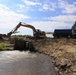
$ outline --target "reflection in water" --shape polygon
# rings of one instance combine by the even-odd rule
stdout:
[[[14,51],[1,51],[0,54],[0,75],[56,75],[54,69],[53,68],[53,64],[49,57],[42,54],[36,53],[32,53],[28,51],[24,52]]]

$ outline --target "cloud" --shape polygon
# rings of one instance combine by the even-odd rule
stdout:
[[[75,22],[76,20],[76,16],[74,15],[61,15],[53,17],[48,17],[44,19],[50,20],[62,22]]]
[[[29,21],[31,25],[35,26],[36,29],[39,29],[45,31],[52,31],[57,28],[71,28],[71,27],[76,20],[76,16],[74,15],[73,15],[76,11],[76,6],[75,8],[76,2],[74,2],[71,4],[70,4],[64,0],[65,1],[61,0],[58,0],[58,4],[57,2],[53,2],[49,0],[41,1],[43,2],[38,2],[38,0],[35,1],[31,0],[33,1],[29,0],[21,0],[25,3],[23,4],[17,4],[18,8],[15,8],[18,10],[13,11],[5,5],[0,4],[0,28],[13,28],[21,21],[25,19],[25,20],[28,19],[28,23]],[[51,12],[51,11],[55,11],[59,12],[58,14],[59,14],[58,16],[49,17],[45,17],[45,20],[43,18],[41,19],[45,21],[43,21],[30,22],[29,16],[23,14],[23,13],[27,13],[27,14],[29,13],[25,11],[29,11],[30,16],[32,14],[31,11],[33,12],[36,11],[37,16],[42,16],[43,17],[48,15],[41,15],[44,14],[44,11],[48,11],[46,13],[49,11],[50,14]],[[37,10],[42,11],[42,14],[39,13],[39,15],[37,14]],[[57,14],[56,14],[54,12],[53,16],[55,14],[56,16]],[[37,17],[36,21],[37,19],[40,17]],[[52,16],[53,15],[49,14],[50,15]],[[66,14],[64,15],[63,15],[62,14]],[[69,15],[65,15],[67,14]],[[33,10],[35,11],[32,11]],[[18,12],[15,12],[16,11]],[[63,12],[61,13],[60,12]]]
[[[26,5],[31,6],[37,5],[41,5],[41,3],[37,2],[35,2],[27,0],[22,0]]]
[[[52,2],[49,0],[48,1],[44,1],[44,3],[42,3],[41,8],[38,9],[41,11],[45,11],[43,10],[48,11],[55,11],[56,7],[57,9],[56,3]]]
[[[63,29],[67,28],[71,28],[72,25],[65,22],[61,22],[53,21],[41,21],[37,22],[31,22],[30,24],[34,26],[36,29],[40,29],[44,31],[55,31],[53,30],[59,28],[57,29],[61,28],[65,28]]]
[[[43,7],[44,10],[48,10],[49,9],[49,5],[48,4],[44,4]]]
[[[52,2],[49,0],[40,2],[36,1],[25,0],[21,0],[27,5],[25,6],[29,7],[29,11],[30,9],[31,11],[30,6],[36,6],[36,10],[37,9],[40,11],[45,11],[43,10],[47,11],[49,10],[50,11],[55,11],[56,6],[57,8],[56,3]]]
[[[76,2],[74,2],[72,3],[76,5]]]
[[[1,4],[0,5],[0,28],[13,28],[11,27],[15,25],[23,19],[25,19],[30,18],[30,17],[23,14],[20,14],[10,10],[11,9],[6,6]]]
[[[47,10],[54,11],[55,9],[55,7],[53,3],[48,4],[47,2],[47,4],[43,4],[43,10]]]
[[[25,5],[21,4],[17,4],[18,9],[17,12],[24,12],[25,11],[24,8],[25,10]]]
[[[71,14],[76,13],[76,7],[75,3],[76,5],[75,1],[73,4],[69,4],[68,2],[64,0],[65,1],[61,0],[57,0],[59,1],[59,6],[58,4],[59,8],[63,9],[62,10],[62,13],[66,13]]]
[[[25,4],[24,5],[22,4],[17,5],[19,6],[19,8],[18,12],[28,11],[31,10],[29,11],[34,10],[34,12],[36,8],[36,12],[37,10],[40,11],[57,11],[58,10],[64,14],[64,13],[68,14],[72,14],[76,12],[76,2],[74,2],[71,4],[66,1],[67,0],[63,0],[53,1],[55,2],[48,0],[47,0],[40,2],[37,0],[33,1],[29,0],[22,0]],[[34,7],[35,9],[32,8]],[[25,11],[25,9],[26,9],[26,10]]]

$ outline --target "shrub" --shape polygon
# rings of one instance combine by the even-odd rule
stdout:
[[[4,50],[5,49],[5,45],[2,43],[0,43],[0,50]]]

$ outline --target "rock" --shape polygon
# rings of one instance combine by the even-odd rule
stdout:
[[[71,68],[73,72],[76,72],[76,65],[75,65]]]

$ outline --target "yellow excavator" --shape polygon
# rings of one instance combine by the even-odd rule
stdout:
[[[12,34],[17,33],[18,28],[21,26],[31,28],[33,31],[33,35],[35,39],[42,39],[46,38],[46,33],[43,31],[38,30],[40,29],[35,29],[35,27],[29,24],[24,23],[20,22],[13,30],[8,33],[7,34],[8,37],[10,38]]]
[[[45,34],[53,34],[55,32],[45,32]]]

